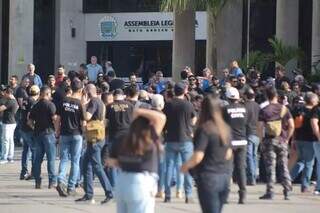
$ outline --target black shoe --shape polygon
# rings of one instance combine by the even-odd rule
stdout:
[[[35,183],[35,189],[41,189],[41,180],[37,181]]]
[[[273,193],[267,193],[262,196],[258,198],[261,200],[272,200],[273,198]]]
[[[290,200],[289,197],[289,192],[285,190],[283,193],[284,195],[284,200]]]
[[[68,191],[67,193],[66,186],[64,184],[60,183],[59,183],[56,188],[56,189],[58,192],[60,197],[67,197],[68,195]]]
[[[112,197],[109,196],[107,197],[102,201],[101,200],[101,205],[107,204],[108,202],[112,200]]]
[[[57,184],[55,183],[51,183],[53,182],[49,183],[48,188],[49,189],[56,188],[57,186]]]
[[[238,204],[245,204],[246,198],[246,192],[239,192],[239,197]]]
[[[86,203],[84,202],[88,203],[93,204],[95,203],[95,200],[92,198],[88,198],[86,195],[84,196],[83,197],[76,200],[74,201],[77,202],[81,202]]]
[[[26,180],[26,178],[30,175],[27,173],[23,174],[20,174],[20,180]]]
[[[31,174],[29,175],[24,179],[28,181],[29,180],[33,180],[34,178],[35,177]]]
[[[165,197],[164,202],[166,203],[170,203],[171,202],[171,198],[169,197]]]
[[[71,196],[75,197],[77,194],[76,190],[74,189],[68,189],[67,192],[68,195]]]
[[[185,199],[185,203],[188,204],[190,204],[195,203],[193,199],[194,198],[186,197]]]

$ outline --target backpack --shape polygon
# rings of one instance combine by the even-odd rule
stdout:
[[[281,135],[282,129],[282,120],[285,115],[287,112],[287,108],[284,106],[283,105],[280,114],[280,119],[266,122],[265,127],[265,132],[267,136],[274,137],[279,137]]]

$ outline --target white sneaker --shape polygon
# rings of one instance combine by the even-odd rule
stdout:
[[[7,164],[9,162],[6,160],[2,160],[1,159],[0,164]]]
[[[320,195],[320,191],[314,191],[314,195]]]
[[[14,160],[10,160],[7,162],[11,163],[14,163]]]

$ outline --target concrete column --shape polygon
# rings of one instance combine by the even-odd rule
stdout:
[[[299,31],[299,0],[277,0],[276,19],[276,37],[284,42],[284,44],[298,47]],[[291,70],[297,67],[297,60],[293,60],[288,63],[286,67],[287,70]]]
[[[312,31],[312,64],[320,60],[320,1],[318,0],[313,0],[313,12]],[[316,70],[312,70],[313,72]]]
[[[9,30],[9,58],[8,75],[9,77],[14,74],[20,77],[24,74],[26,69],[26,65],[33,62],[33,49],[34,27],[34,0],[10,0]]]
[[[194,69],[195,57],[195,11],[192,9],[187,9],[186,11],[180,12],[174,12],[174,25],[173,46],[173,50],[172,73],[172,78],[176,81],[180,80],[180,73],[186,65]]]
[[[82,11],[82,0],[67,0],[69,1],[61,0],[56,0],[56,32],[55,57],[55,65],[62,64],[66,67],[66,70],[78,70],[79,65],[86,62],[86,53],[85,30],[85,17]],[[71,28],[76,28],[76,36],[72,39],[71,32]]]
[[[243,0],[231,0],[233,1],[228,1],[218,16],[217,21],[217,37],[215,42],[212,38],[213,30],[214,26],[209,22],[213,22],[213,18],[208,14],[208,25],[207,48],[207,66],[212,68],[212,51],[216,42],[217,54],[217,67],[218,71],[226,67],[228,67],[229,63],[233,60],[241,59],[242,53],[242,41],[243,5]]]

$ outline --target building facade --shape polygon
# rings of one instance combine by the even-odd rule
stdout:
[[[15,74],[22,77],[28,63],[35,63],[38,72],[45,80],[48,74],[53,74],[58,64],[63,64],[67,70],[77,70],[80,64],[89,62],[90,56],[96,55],[101,65],[107,60],[112,61],[118,76],[125,77],[132,72],[136,72],[145,77],[149,71],[163,70],[166,76],[172,76],[173,29],[174,31],[173,14],[159,12],[159,0],[34,0],[1,0],[0,5],[0,30],[0,46],[1,82],[6,82],[9,76]],[[304,68],[309,71],[313,62],[319,60],[320,50],[320,0],[274,0],[270,1],[250,0],[250,50],[271,51],[267,39],[275,35],[283,40],[287,44],[301,47],[305,54]],[[247,30],[248,0],[237,0],[237,4],[229,1],[222,16],[218,18],[218,68],[224,68],[230,60],[242,58],[246,52]],[[207,19],[207,13],[201,10],[196,12],[195,30],[195,56],[194,67],[196,71],[202,70],[206,63]]]

